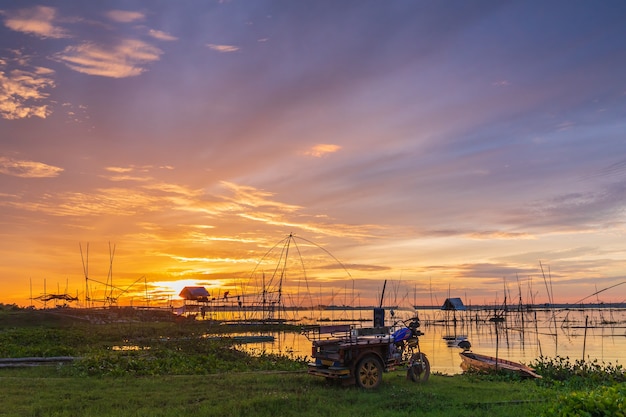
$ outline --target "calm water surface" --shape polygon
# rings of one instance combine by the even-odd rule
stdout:
[[[456,312],[456,326],[453,313],[434,310],[418,310],[424,335],[420,337],[421,350],[428,356],[432,371],[447,374],[461,374],[458,341],[469,340],[474,352],[530,364],[539,357],[569,357],[571,362],[581,359],[623,365],[626,361],[626,310],[595,309],[591,310],[546,310],[521,313],[507,313],[505,322],[497,324],[489,321],[488,312]],[[311,343],[303,334],[285,332],[263,333],[274,336],[274,342],[246,344],[241,347],[252,353],[277,353],[310,359]],[[371,311],[336,310],[315,313],[317,319],[309,318],[309,322],[321,318],[327,320],[321,324],[348,324],[352,319],[355,327],[370,327],[372,323],[369,319],[372,315]],[[399,310],[395,315],[394,319],[406,319],[411,317],[415,312]],[[296,319],[307,323],[306,314],[300,312],[301,316]],[[386,326],[394,323],[386,311]]]

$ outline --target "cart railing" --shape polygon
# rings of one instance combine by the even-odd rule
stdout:
[[[314,325],[312,326],[307,326],[302,328],[302,333],[309,341],[332,340],[330,339],[354,340],[360,337],[385,337],[390,335],[391,328],[386,326],[382,327],[368,327],[364,328],[358,327],[354,327],[350,325]]]
[[[316,341],[328,339],[334,339],[339,338],[344,339],[348,339],[351,337],[352,329],[352,325],[315,325],[313,326],[307,326],[302,328],[302,333],[308,340],[312,341]]]

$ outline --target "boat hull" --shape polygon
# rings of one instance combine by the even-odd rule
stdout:
[[[460,353],[460,355],[462,360],[461,367],[464,371],[473,370],[485,372],[500,370],[508,371],[517,373],[524,377],[541,378],[541,375],[537,374],[533,369],[523,364],[504,359],[479,354],[467,351]]]

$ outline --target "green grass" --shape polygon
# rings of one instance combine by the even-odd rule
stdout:
[[[0,381],[3,387],[0,393],[0,416],[179,416],[183,415],[210,416],[333,416],[447,416],[462,413],[465,417],[489,415],[494,416],[519,416],[538,415],[546,406],[553,392],[530,381],[507,382],[481,379],[470,376],[449,376],[433,375],[427,384],[416,384],[406,380],[402,372],[385,374],[383,386],[373,391],[366,391],[352,387],[337,386],[303,373],[230,372],[221,374],[143,377],[57,377],[57,370],[40,368],[24,370],[1,370]]]
[[[469,374],[450,376],[432,375],[427,383],[417,384],[406,379],[404,371],[385,374],[380,389],[366,390],[327,383],[324,379],[307,375],[303,359],[271,355],[251,356],[233,347],[229,341],[208,341],[201,335],[230,332],[252,331],[260,329],[226,327],[206,322],[141,322],[134,320],[111,323],[93,324],[39,311],[14,312],[0,310],[0,357],[45,356],[76,356],[82,359],[66,365],[28,368],[0,368],[0,416],[151,416],[295,416],[302,417],[395,416],[532,416],[561,417],[572,415],[598,416],[619,415],[623,410],[623,383],[626,379],[622,367],[608,364],[571,362],[566,358],[541,358],[534,365],[545,378],[541,380],[524,380],[504,374],[487,375]],[[138,350],[118,351],[113,346],[136,346]],[[276,330],[294,331],[298,328],[284,327]]]

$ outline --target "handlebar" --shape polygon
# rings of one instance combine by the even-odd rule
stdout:
[[[393,327],[397,326],[401,322],[405,327],[409,328],[414,331],[420,327],[420,321],[419,316],[415,316],[404,320],[398,320],[394,322]]]

